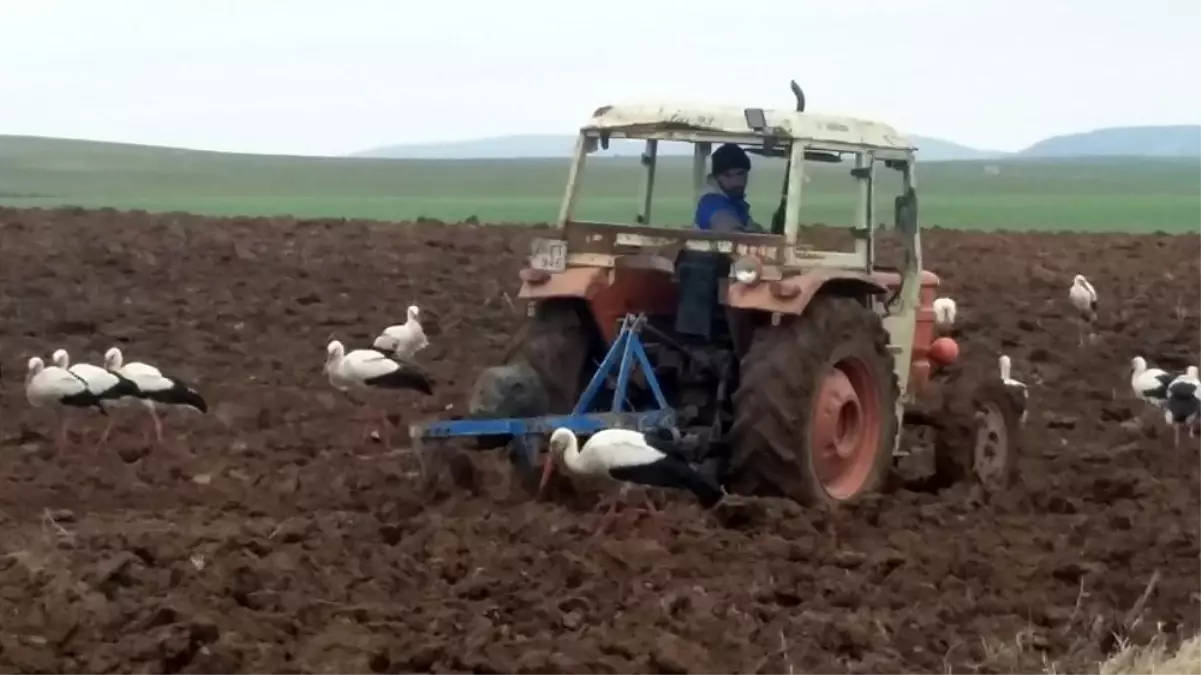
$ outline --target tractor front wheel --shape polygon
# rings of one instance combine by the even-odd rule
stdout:
[[[890,469],[897,430],[896,405],[898,393],[888,335],[876,313],[853,298],[832,295],[815,298],[802,315],[778,326],[763,326],[755,331],[750,349],[742,360],[740,385],[734,397],[735,417],[731,430],[732,454],[727,481],[728,489],[742,494],[787,496],[805,505],[829,505],[848,501],[878,488]]]
[[[954,395],[946,397],[940,414],[935,446],[935,467],[938,484],[946,486],[965,481],[989,494],[1007,490],[1016,483],[1018,476],[1018,459],[1026,401],[1024,389],[1008,386],[998,378],[989,377],[975,386],[965,385]]]
[[[471,418],[486,419],[513,417],[534,417],[551,414],[565,414],[571,411],[591,375],[591,356],[595,353],[600,337],[586,302],[576,299],[552,299],[537,303],[534,313],[513,338],[503,359],[504,365],[490,368],[481,373],[473,387],[468,405]],[[481,448],[492,448],[507,445],[513,465],[527,479],[537,479],[536,464],[543,438],[536,436],[524,437],[496,436],[477,439]]]

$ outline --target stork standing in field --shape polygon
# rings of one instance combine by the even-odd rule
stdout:
[[[1131,381],[1131,388],[1137,398],[1159,409],[1163,409],[1166,403],[1168,392],[1168,387],[1175,378],[1175,376],[1159,368],[1149,368],[1145,359],[1141,356],[1135,356],[1131,361],[1132,370]]]
[[[1003,353],[998,360],[1000,375],[1003,384],[1007,387],[1020,389],[1023,397],[1024,401],[1028,402],[1029,395],[1027,384],[1011,378],[1011,370],[1012,366],[1010,357]],[[1027,419],[1028,411],[1026,405],[1023,405],[1023,411],[1019,421],[1024,425]]]
[[[1096,320],[1098,300],[1096,291],[1091,284],[1083,275],[1076,274],[1069,292],[1069,298],[1073,306],[1084,321],[1091,325]],[[1082,347],[1084,343],[1084,334],[1083,325],[1080,325],[1079,343]]]
[[[190,386],[181,379],[163,374],[157,367],[141,362],[125,363],[120,349],[114,346],[107,350],[104,357],[105,369],[127,379],[136,385],[143,405],[148,409],[153,425],[156,441],[161,443],[163,439],[162,424],[157,412],[157,405],[178,406],[194,410],[202,414],[207,413],[208,409],[207,403],[198,391]],[[111,420],[104,433],[105,439],[114,425]],[[147,441],[149,437],[149,428],[147,428]]]
[[[89,390],[87,382],[63,368],[53,365],[47,367],[41,358],[35,356],[29,359],[25,381],[25,391],[27,400],[33,408],[41,408],[50,405],[59,405],[71,408],[94,408],[105,414],[100,398]],[[65,415],[60,417],[58,444],[60,448],[66,446],[68,429],[68,421]]]
[[[327,345],[327,355],[324,370],[332,386],[341,391],[360,390],[397,390],[410,389],[429,395],[433,393],[432,385],[427,376],[413,366],[372,349],[358,349],[346,352],[343,344],[336,339]],[[386,410],[380,409],[381,438],[390,451],[390,426]]]
[[[539,495],[544,490],[557,462],[561,461],[570,473],[585,477],[599,477],[622,483],[621,489],[609,498],[609,508],[598,525],[596,533],[602,532],[612,517],[619,501],[623,501],[632,485],[636,485],[689,490],[696,496],[703,508],[710,508],[723,498],[724,492],[717,484],[699,473],[681,458],[669,455],[651,446],[641,432],[623,429],[606,429],[593,434],[580,450],[576,434],[566,428],[558,428],[552,434],[539,488]],[[647,511],[655,512],[653,504],[646,496]]]
[[[122,376],[95,365],[84,363],[71,365],[68,352],[64,349],[57,349],[52,355],[52,362],[56,367],[64,369],[85,383],[89,392],[97,398],[101,412],[108,418],[107,407],[122,405],[140,397],[140,393],[136,384]],[[105,443],[112,424],[112,418],[98,441],[99,445]]]
[[[372,349],[385,354],[393,354],[401,360],[410,360],[419,351],[428,346],[428,340],[419,321],[419,308],[415,305],[410,305],[407,310],[406,323],[388,326],[373,342]]]
[[[1174,432],[1174,447],[1179,448],[1180,426],[1188,426],[1190,438],[1196,437],[1197,423],[1201,420],[1201,381],[1198,377],[1198,367],[1189,365],[1185,373],[1174,378],[1167,386],[1167,398],[1164,406],[1166,423],[1172,425]]]
[[[934,314],[935,325],[941,330],[945,331],[954,325],[957,311],[957,306],[954,300],[949,297],[940,297],[933,300],[932,307]]]

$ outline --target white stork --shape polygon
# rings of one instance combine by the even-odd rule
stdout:
[[[1132,368],[1131,383],[1132,390],[1137,398],[1157,408],[1164,409],[1168,394],[1167,390],[1169,385],[1174,379],[1173,375],[1159,368],[1149,368],[1145,359],[1141,356],[1135,356],[1131,361]]]
[[[1180,426],[1189,427],[1190,438],[1195,437],[1197,424],[1201,419],[1201,381],[1198,377],[1198,367],[1189,365],[1184,374],[1178,375],[1167,385],[1167,397],[1164,405],[1165,421],[1174,428],[1174,446],[1178,449]]]
[[[87,382],[63,368],[53,365],[47,367],[41,358],[35,356],[29,359],[25,381],[25,392],[27,400],[33,408],[40,408],[53,404],[74,408],[94,408],[104,413],[104,409],[98,396],[89,390]],[[58,439],[59,447],[65,446],[67,439],[67,420],[64,415],[60,420]]]
[[[935,325],[939,328],[943,330],[949,329],[955,323],[957,308],[955,301],[949,297],[939,297],[934,300],[932,304],[932,309],[934,313]]]
[[[609,508],[598,525],[597,534],[602,531],[615,511],[618,502],[623,500],[633,484],[637,485],[689,490],[696,496],[703,508],[710,508],[721,500],[725,494],[719,486],[698,472],[682,459],[665,453],[651,446],[641,432],[624,429],[606,429],[593,434],[580,450],[576,435],[569,429],[560,427],[552,433],[539,487],[539,495],[544,490],[558,461],[562,461],[569,472],[581,476],[606,478],[623,484],[622,488],[610,498]],[[648,510],[654,511],[654,507],[647,498]]]
[[[1000,375],[1003,384],[1007,387],[1020,389],[1024,399],[1027,403],[1029,397],[1028,388],[1026,384],[1011,377],[1011,370],[1012,366],[1010,357],[1003,353],[998,360]],[[1028,410],[1024,404],[1020,421],[1024,425],[1028,415]]]
[[[1069,292],[1069,298],[1073,306],[1083,319],[1090,324],[1096,320],[1098,300],[1096,291],[1089,281],[1082,275],[1076,274]],[[1083,328],[1081,325],[1079,336],[1079,344],[1084,345]]]
[[[107,407],[118,406],[141,397],[136,384],[121,375],[91,364],[81,363],[71,365],[69,354],[65,349],[58,349],[51,355],[52,362],[56,367],[64,369],[85,383],[89,391],[98,399],[101,412],[108,418]],[[101,446],[106,442],[113,423],[111,416],[98,441]]]
[[[353,389],[362,390],[390,390],[409,389],[432,395],[433,391],[432,384],[426,375],[411,365],[381,353],[374,349],[358,349],[346,352],[343,344],[336,339],[327,345],[327,355],[324,370],[332,386],[341,391],[347,392]],[[381,410],[382,438],[386,447],[390,449],[390,424],[385,410]]]
[[[401,360],[410,360],[415,353],[427,347],[429,342],[419,321],[419,308],[415,305],[410,305],[407,310],[407,317],[405,323],[386,327],[380,335],[375,338],[371,348],[385,354],[393,354]]]
[[[150,413],[157,443],[163,440],[162,425],[156,409],[156,404],[186,407],[203,414],[208,412],[207,403],[199,392],[178,378],[163,374],[157,367],[141,362],[124,363],[123,355],[120,349],[114,346],[105,352],[105,369],[132,381],[136,386],[143,404]],[[105,438],[113,425],[111,421],[105,432]],[[149,435],[147,428],[147,441]]]

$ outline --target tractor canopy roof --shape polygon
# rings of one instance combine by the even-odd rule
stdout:
[[[771,138],[801,141],[811,146],[822,147],[850,146],[875,148],[897,152],[911,152],[916,149],[904,135],[889,125],[855,118],[776,109],[748,109],[732,106],[662,103],[641,103],[603,106],[597,109],[580,131],[632,138],[668,138],[681,141],[700,140],[708,136],[727,136],[732,139]],[[756,129],[751,126],[748,111],[762,112],[764,128]]]

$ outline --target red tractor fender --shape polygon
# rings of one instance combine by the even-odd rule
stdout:
[[[522,284],[518,294],[518,298],[536,300],[554,298],[574,298],[591,299],[609,285],[608,269],[591,267],[571,268],[555,273],[529,268],[522,269],[519,274]]]
[[[733,283],[728,286],[726,305],[733,308],[793,315],[800,315],[821,289],[830,287],[849,294],[884,294],[889,290],[868,274],[834,270],[815,270],[803,274],[776,281],[761,281],[753,284]]]

